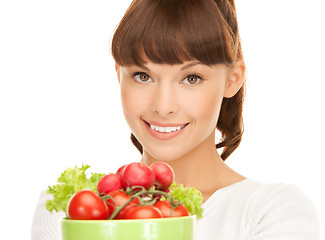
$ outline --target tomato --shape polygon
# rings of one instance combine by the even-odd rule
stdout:
[[[111,192],[107,195],[109,195],[115,200],[117,207],[119,207],[126,203],[131,197],[132,196],[128,196],[125,192],[120,190],[116,190],[116,191]],[[114,219],[122,219],[128,210],[139,204],[139,201],[136,197],[135,199],[131,201],[128,205],[121,210]],[[112,214],[115,209],[115,205],[112,199],[109,199],[107,200],[106,201],[109,209]]]
[[[161,212],[164,218],[165,217],[177,217],[186,216],[190,216],[190,214],[187,208],[182,204],[175,208],[174,209],[172,214],[172,207],[170,201],[163,200],[165,201],[159,201],[154,204],[154,206],[158,208]]]
[[[150,167],[153,171],[155,175],[155,183],[156,189],[163,190],[164,190],[168,189],[174,180],[174,172],[172,168],[167,163],[160,161],[152,164]]]
[[[73,195],[68,202],[67,211],[68,218],[74,220],[104,220],[109,218],[110,212],[104,201],[93,191],[89,190],[80,190]]]
[[[109,193],[110,192],[121,189],[123,188],[122,183],[121,177],[119,175],[115,174],[110,174],[103,176],[98,183],[97,188],[97,190],[100,195],[103,194],[105,195]]]
[[[122,166],[117,170],[116,174],[120,176],[121,177],[121,181],[124,189],[127,189],[124,187],[128,185],[127,184],[124,179],[123,176],[124,169],[129,165],[127,164],[126,164]]]
[[[135,163],[131,163],[126,166],[123,172],[123,185],[126,189],[127,186],[131,187],[134,186],[142,186],[147,189],[148,189],[153,186],[153,185],[155,181],[155,175],[151,168],[150,168],[146,165],[144,163],[138,162],[133,162]]]
[[[128,164],[126,164],[122,166],[117,170],[116,174],[120,176],[121,178],[123,176],[123,172],[125,168]]]
[[[162,214],[159,209],[153,206],[136,206],[128,211],[125,215],[124,218],[127,219],[140,219],[157,218],[161,218],[163,217]]]

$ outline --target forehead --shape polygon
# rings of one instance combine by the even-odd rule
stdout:
[[[195,66],[209,66],[199,61],[194,60],[192,61],[186,61],[182,63],[176,64],[162,64],[156,63],[149,61],[148,61],[143,65],[136,66],[138,67],[148,71],[150,71],[150,69],[160,66],[167,67],[173,67],[178,68],[182,71]]]

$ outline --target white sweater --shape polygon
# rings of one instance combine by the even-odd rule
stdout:
[[[203,218],[197,221],[195,232],[195,240],[320,240],[320,228],[317,214],[313,205],[303,192],[295,186],[281,183],[273,184],[266,184],[247,179],[216,191],[203,205],[204,211]],[[64,217],[65,213],[49,213],[45,207],[45,202],[49,197],[44,190],[41,195],[34,217],[32,228],[32,240],[59,240],[59,221]]]

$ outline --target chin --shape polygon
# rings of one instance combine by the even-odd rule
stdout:
[[[157,161],[160,161],[171,162],[175,160],[179,159],[185,155],[189,151],[187,151],[184,149],[176,149],[175,147],[171,147],[169,148],[161,148],[157,149],[157,148],[145,150],[149,156]]]

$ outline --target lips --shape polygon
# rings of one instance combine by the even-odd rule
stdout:
[[[144,121],[147,127],[152,136],[161,140],[167,140],[177,136],[179,134],[183,131],[183,129],[190,123],[180,124],[174,124],[172,123],[164,124],[156,122],[150,122]]]

